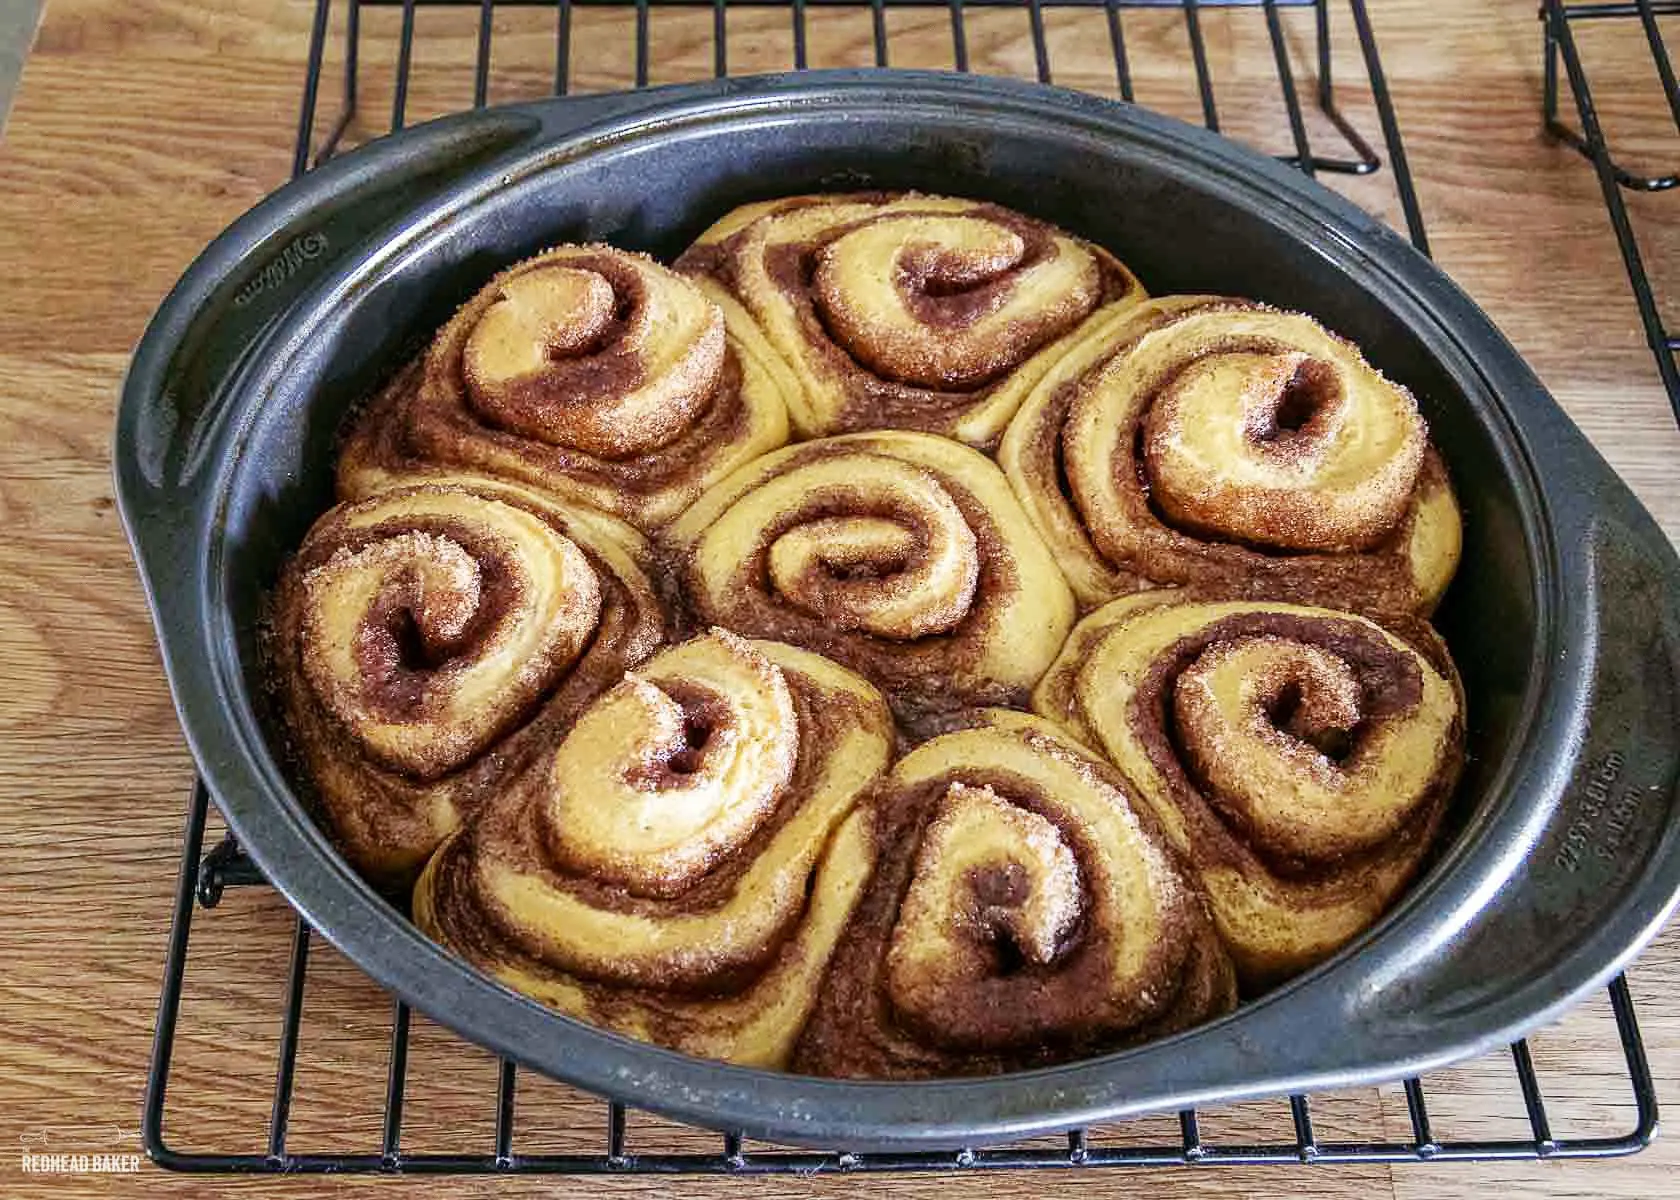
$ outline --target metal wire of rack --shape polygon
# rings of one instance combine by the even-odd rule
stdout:
[[[1680,87],[1659,18],[1680,16],[1680,0],[1596,0],[1590,3],[1544,0],[1540,13],[1544,28],[1543,111],[1547,133],[1578,151],[1593,164],[1634,295],[1642,323],[1677,421],[1680,411],[1680,336],[1667,328],[1623,193],[1661,193],[1680,187],[1680,172],[1649,174],[1634,171],[1616,159],[1601,121],[1573,26],[1580,22],[1637,21],[1648,45],[1657,84],[1663,88],[1676,131],[1680,134]],[[1565,77],[1578,114],[1579,130],[1567,124],[1560,115],[1560,91]]]
[[[287,973],[267,1139],[263,1149],[240,1153],[180,1149],[166,1141],[166,1107],[195,912],[216,909],[227,888],[265,885],[264,878],[231,835],[203,851],[211,799],[201,780],[191,791],[142,1120],[142,1141],[151,1160],[167,1169],[200,1173],[569,1174],[761,1174],[999,1169],[1518,1160],[1614,1157],[1638,1152],[1656,1135],[1657,1097],[1628,984],[1619,976],[1607,989],[1632,1108],[1632,1128],[1611,1135],[1557,1136],[1528,1043],[1514,1043],[1511,1054],[1529,1137],[1456,1141],[1436,1135],[1421,1078],[1403,1081],[1410,1138],[1327,1141],[1315,1131],[1311,1096],[1286,1097],[1293,1138],[1237,1144],[1206,1138],[1196,1109],[1178,1113],[1178,1138],[1156,1144],[1112,1143],[1094,1130],[1070,1130],[1063,1145],[887,1153],[749,1148],[740,1132],[718,1134],[714,1151],[641,1153],[628,1142],[629,1109],[600,1100],[601,1150],[575,1153],[524,1152],[515,1147],[517,1067],[501,1059],[494,1094],[485,1098],[496,1119],[491,1147],[434,1153],[403,1150],[402,1135],[411,1041],[411,1010],[393,998],[380,1145],[361,1153],[299,1152],[287,1144],[313,933],[300,917],[295,924]],[[1294,149],[1278,156],[1311,175],[1370,176],[1388,167],[1402,220],[1414,243],[1427,254],[1427,236],[1366,3],[1347,0],[1386,161],[1343,112],[1332,73],[1331,0],[348,0],[342,25],[342,95],[336,116],[320,131],[320,105],[331,28],[331,0],[315,0],[293,163],[295,175],[325,161],[347,145],[363,114],[362,20],[365,9],[400,8],[388,131],[407,122],[419,8],[477,8],[479,16],[472,68],[474,106],[488,103],[497,9],[553,9],[552,92],[573,92],[575,14],[582,9],[630,9],[634,23],[632,82],[649,84],[652,9],[712,10],[712,74],[729,75],[728,14],[741,9],[787,9],[795,69],[808,66],[808,25],[816,10],[843,9],[869,14],[874,64],[890,64],[888,10],[947,11],[955,70],[972,68],[967,19],[975,10],[1014,9],[1026,12],[1037,79],[1055,81],[1046,13],[1057,8],[1100,13],[1106,25],[1118,97],[1134,101],[1134,55],[1125,37],[1129,10],[1178,10],[1184,26],[1202,120],[1217,131],[1221,120],[1203,23],[1208,10],[1253,9],[1264,22]],[[1302,10],[1312,23],[1313,105],[1340,141],[1328,154],[1314,147],[1281,10]],[[1613,173],[1565,22],[1554,14],[1548,27],[1548,53],[1561,52],[1583,114],[1582,150]],[[1548,115],[1555,116],[1555,79],[1548,74]],[[1650,9],[1648,0],[1607,7]]]

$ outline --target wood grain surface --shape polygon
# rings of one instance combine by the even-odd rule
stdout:
[[[62,1152],[133,1152],[191,763],[177,728],[111,493],[107,442],[126,356],[167,288],[214,233],[286,178],[312,4],[294,0],[51,0],[0,151],[0,789],[0,1196],[328,1196],[351,1185],[335,1179],[226,1180],[161,1173],[106,1177],[22,1175],[19,1146]],[[1374,17],[1438,260],[1486,308],[1666,527],[1680,536],[1680,435],[1669,416],[1589,168],[1539,135],[1540,37],[1532,0],[1377,0]],[[379,1180],[369,1185],[391,1195],[932,1195],[962,1188],[970,1195],[1347,1196],[1674,1196],[1680,1141],[1662,1139],[1651,1151],[1621,1162],[1231,1170],[758,1181]],[[180,1148],[250,1151],[263,1146],[291,918],[271,891],[243,888],[196,922],[167,1135]],[[290,1143],[292,1150],[368,1150],[377,1145],[390,1002],[328,947],[315,945]],[[404,1148],[490,1147],[494,1060],[422,1021],[416,1023]],[[1558,1136],[1626,1129],[1632,1111],[1603,998],[1534,1042]],[[1673,170],[1680,154],[1636,29],[1585,29],[1582,44],[1617,148],[1635,165]],[[1287,128],[1260,14],[1203,12],[1225,128],[1272,150],[1288,149]],[[1430,1076],[1431,1109],[1442,1137],[1523,1136],[1522,1108],[1508,1055]],[[409,121],[469,105],[476,11],[421,11]],[[1668,930],[1630,971],[1662,1098],[1680,1105],[1680,936]],[[1182,20],[1170,14],[1127,15],[1140,101],[1186,118],[1199,115]],[[538,96],[552,85],[553,13],[506,9],[497,14],[492,100]],[[529,1077],[519,1085],[519,1149],[599,1148],[599,1105]],[[576,13],[572,83],[593,91],[631,82],[631,15],[583,9]],[[1114,94],[1106,27],[1100,10],[1047,16],[1055,81]],[[1349,1092],[1314,1104],[1323,1138],[1404,1138],[1405,1103],[1398,1087]],[[711,72],[710,13],[661,10],[652,15],[654,82],[701,77]],[[968,16],[971,65],[990,72],[1030,76],[1034,62],[1024,11],[987,9]],[[365,11],[361,138],[388,127],[397,10]],[[786,13],[736,10],[728,16],[732,71],[791,66]],[[1680,195],[1637,199],[1647,258],[1680,312]],[[950,66],[949,18],[939,10],[889,13],[893,66]],[[812,65],[870,64],[868,9],[811,14]],[[1277,1101],[1208,1114],[1210,1142],[1289,1137],[1288,1105]],[[1360,130],[1378,131],[1345,10],[1337,4],[1339,98]],[[637,1116],[629,1132],[636,1150],[693,1145],[698,1135]],[[1399,214],[1387,171],[1345,189],[1392,220]],[[1285,15],[1296,68],[1310,79],[1311,25]],[[1127,1140],[1173,1137],[1173,1123],[1151,1120],[1116,1132]],[[1311,132],[1327,148],[1334,135],[1315,116]]]

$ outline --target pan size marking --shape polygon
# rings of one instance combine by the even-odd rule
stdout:
[[[1597,761],[1576,798],[1576,815],[1566,830],[1553,860],[1557,867],[1571,873],[1578,872],[1590,857],[1607,863],[1613,861],[1622,847],[1644,796],[1643,790],[1636,787],[1615,791],[1626,764],[1625,754],[1612,750]]]

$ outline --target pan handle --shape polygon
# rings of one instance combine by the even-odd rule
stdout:
[[[1443,1045],[1461,1020],[1485,1033],[1494,1013],[1510,1013],[1503,1037],[1550,1017],[1625,966],[1669,917],[1680,894],[1680,560],[1657,524],[1591,447],[1560,415],[1561,436],[1541,445],[1536,464],[1540,478],[1567,481],[1546,491],[1558,535],[1556,579],[1571,581],[1554,596],[1558,659],[1542,667],[1548,679],[1532,724],[1527,766],[1497,792],[1508,798],[1498,811],[1473,816],[1479,836],[1462,839],[1483,862],[1451,902],[1458,917],[1423,931],[1369,976],[1364,996],[1369,1018]]]

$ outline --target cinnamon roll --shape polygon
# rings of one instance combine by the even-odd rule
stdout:
[[[1090,605],[1145,585],[1195,585],[1231,594],[1282,598],[1375,612],[1426,613],[1431,610],[1452,578],[1461,545],[1460,517],[1448,479],[1409,391],[1385,379],[1356,349],[1309,318],[1240,300],[1190,296],[1153,300],[1094,324],[1032,388],[1001,443],[999,460],[1034,523],[1058,555],[1082,604]]]
[[[762,1067],[783,1066],[810,1010],[828,959],[868,875],[873,819],[854,804],[885,767],[894,734],[880,693],[853,673],[797,648],[714,632],[656,654],[583,713],[543,766],[495,798],[436,852],[415,888],[414,919],[429,935],[513,988],[565,1012],[625,1034],[698,1055]]]
[[[1397,618],[1388,629],[1351,613],[1283,603],[1197,599],[1173,588],[1113,600],[1082,621],[1034,695],[1034,708],[1108,756],[1155,814],[1170,840],[1194,867],[1247,992],[1263,989],[1322,960],[1367,928],[1388,909],[1427,855],[1463,759],[1463,702],[1457,675],[1439,638],[1420,619]]]
[[[400,374],[362,413],[350,431],[339,465],[340,498],[355,499],[442,466],[486,471],[591,504],[649,530],[672,519],[705,488],[741,464],[787,441],[786,369],[750,321],[729,315],[689,281],[644,256],[602,246],[566,246],[546,252],[500,274],[460,309],[419,362]]]
[[[833,960],[815,1012],[799,1045],[794,1068],[818,1074],[878,1078],[912,1078],[992,1073],[1034,1067],[1103,1052],[1182,1029],[1232,1009],[1236,993],[1232,967],[1204,907],[1146,812],[1134,807],[1116,774],[1046,721],[1004,709],[978,715],[976,726],[937,736],[903,757],[873,796],[875,873]]]
[[[911,432],[881,432],[817,440],[773,453],[738,471],[702,497],[665,532],[686,601],[699,622],[800,644],[849,665],[888,690],[902,717],[913,720],[929,712],[975,703],[1022,703],[1064,641],[1074,619],[1073,598],[1059,570],[994,465],[974,450],[945,439]]]
[[[905,428],[941,433],[980,447],[993,446],[1025,394],[1090,317],[1136,304],[1145,294],[1135,278],[1106,250],[995,204],[915,194],[869,193],[796,197],[748,205],[730,213],[705,233],[676,265],[737,297],[804,385],[788,395],[792,420],[801,437],[815,437],[864,429]]]
[[[466,816],[536,759],[587,702],[648,656],[665,638],[666,618],[647,573],[648,546],[638,533],[614,518],[512,484],[460,475],[338,506],[319,519],[285,570],[274,598],[267,639],[278,703],[305,785],[350,861],[377,883],[398,889],[411,881],[433,848]]]

